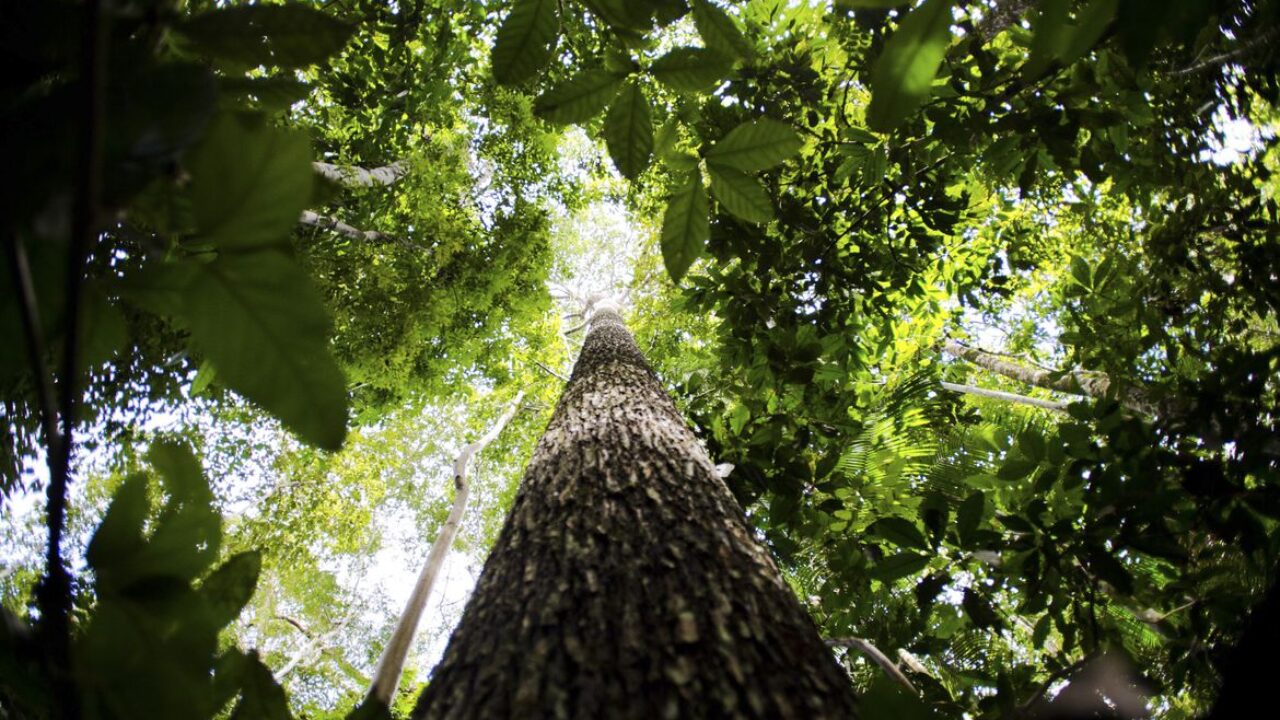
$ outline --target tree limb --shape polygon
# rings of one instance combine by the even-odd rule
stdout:
[[[949,391],[1039,407],[1050,410],[1065,413],[1069,404],[1065,402],[1049,400],[968,385],[945,382],[940,382],[941,387]]]
[[[369,169],[354,166],[340,165],[322,162],[313,162],[313,168],[316,173],[331,181],[347,187],[362,187],[389,186],[397,182],[408,174],[410,167],[406,160],[398,160],[390,164]]]
[[[1109,397],[1113,384],[1106,374],[1080,371],[1052,372],[1044,369],[1030,368],[983,350],[963,345],[953,340],[946,340],[942,347],[943,351],[952,356],[972,363],[990,371],[1028,385],[1070,394],[1101,399]],[[1145,416],[1157,416],[1161,414],[1159,405],[1152,400],[1145,388],[1125,387],[1119,393],[1117,399],[1127,409]]]
[[[469,494],[467,471],[470,460],[496,438],[517,412],[525,393],[521,390],[485,435],[464,447],[455,460],[453,468],[455,492],[452,508],[429,552],[427,560],[416,582],[407,604],[379,662],[367,698],[390,706],[399,683],[416,630],[433,585],[460,525]]]
[[[915,695],[919,695],[919,691],[915,687],[895,663],[871,643],[865,639],[853,637],[828,639],[824,642],[830,647],[840,647],[854,649],[858,651],[881,667],[891,678]]]

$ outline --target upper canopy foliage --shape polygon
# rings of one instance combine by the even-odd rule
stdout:
[[[899,659],[930,711],[946,717],[1020,717],[1088,660],[1108,652],[1123,656],[1163,717],[1191,717],[1210,709],[1247,613],[1273,584],[1280,545],[1276,426],[1280,285],[1275,136],[1280,7],[1270,0],[811,0],[605,0],[238,2],[123,0],[101,3],[101,63],[86,58],[85,2],[4,2],[0,138],[13,186],[2,196],[3,298],[4,492],[21,491],[20,469],[48,439],[39,431],[45,391],[80,387],[74,415],[112,459],[85,501],[120,487],[85,556],[96,580],[78,587],[72,655],[86,667],[111,666],[125,636],[162,637],[182,663],[114,667],[113,672],[174,673],[173,692],[196,692],[210,715],[238,695],[248,716],[288,713],[274,679],[290,652],[258,658],[214,643],[264,572],[253,616],[306,614],[312,640],[331,628],[359,651],[293,689],[296,708],[349,708],[383,629],[353,634],[334,611],[337,557],[367,557],[379,543],[372,519],[394,504],[431,529],[444,499],[395,467],[454,447],[439,435],[474,433],[517,388],[533,384],[548,404],[567,351],[547,283],[562,272],[554,253],[607,242],[571,221],[608,207],[637,227],[631,321],[639,341],[717,460],[736,465],[728,481],[828,637],[860,637]],[[249,458],[283,478],[260,498],[237,498],[236,482],[215,481],[211,498],[188,450],[139,429],[157,411],[204,414],[204,426],[185,429],[211,467],[235,476]],[[6,708],[40,708],[51,692],[35,655],[0,674]],[[265,413],[313,449],[290,442],[245,447],[236,431],[208,431],[208,418],[261,423]],[[136,687],[95,678],[82,701],[106,716],[134,714]],[[522,460],[504,461],[473,542],[482,549]],[[223,546],[239,553],[201,581],[217,552],[215,506],[233,516]],[[241,622],[238,639],[270,649],[288,647],[288,635]],[[141,443],[169,501],[149,516]],[[954,388],[1074,401],[1065,413]],[[511,448],[527,448],[541,429],[540,414],[517,424]],[[883,671],[848,654],[855,681],[870,687]],[[160,620],[121,630],[133,602]],[[105,503],[87,502],[79,522],[87,534]],[[31,571],[4,590],[20,605]],[[411,453],[399,445],[417,433],[431,440]]]

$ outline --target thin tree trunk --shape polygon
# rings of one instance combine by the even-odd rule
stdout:
[[[321,162],[313,162],[313,168],[316,173],[336,183],[349,187],[361,187],[388,186],[394,184],[408,174],[409,164],[403,160],[399,160],[388,165],[369,169],[353,166],[340,165]]]
[[[497,437],[517,412],[525,393],[521,389],[508,407],[484,436],[466,446],[458,455],[453,466],[455,493],[451,510],[430,550],[426,561],[399,621],[382,655],[368,694],[369,698],[390,706],[400,680],[405,662],[432,588],[459,528],[469,496],[467,473],[471,459]]]
[[[413,718],[855,718],[855,699],[851,683],[786,583],[698,442],[662,388],[615,310],[599,307],[568,385],[529,465],[514,504],[457,629],[413,713]]]
[[[968,385],[945,382],[940,382],[940,386],[944,389],[954,392],[973,395],[987,398],[1028,405],[1065,413],[1069,404],[1065,402],[1049,400]]]
[[[375,242],[392,242],[396,239],[378,231],[369,231],[361,230],[338,219],[328,216],[320,215],[312,211],[307,210],[302,213],[299,219],[300,224],[328,230],[349,237],[356,239]]]
[[[949,339],[943,346],[943,350],[948,354],[967,361],[1003,376],[1033,386],[1066,393],[1100,399],[1108,397],[1112,383],[1105,374],[1079,371],[1056,373],[1044,369],[1027,367],[999,355],[964,345]],[[1152,400],[1144,389],[1133,387],[1121,388],[1117,399],[1123,406],[1134,412],[1148,416],[1161,415],[1159,405]]]

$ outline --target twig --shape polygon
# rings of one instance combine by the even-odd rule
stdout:
[[[1235,49],[1210,58],[1185,68],[1172,70],[1170,74],[1176,76],[1183,76],[1197,73],[1206,69],[1220,65],[1228,61],[1246,54],[1256,48],[1267,44],[1280,35],[1280,28],[1274,28],[1269,31],[1265,32],[1240,46]]]
[[[550,375],[564,382],[568,383],[568,378],[551,368],[537,360],[533,360],[532,363]]]

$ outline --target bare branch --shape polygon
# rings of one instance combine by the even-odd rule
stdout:
[[[945,382],[940,382],[941,387],[949,391],[1039,407],[1050,410],[1065,413],[1069,404],[1066,402],[1049,400],[968,385]]]
[[[406,160],[398,160],[390,164],[369,169],[358,167],[319,162],[313,162],[314,171],[327,179],[347,187],[362,187],[389,186],[397,182],[408,174],[410,167]]]
[[[518,411],[525,393],[521,390],[485,435],[464,447],[454,462],[455,495],[451,511],[435,540],[401,617],[379,662],[367,697],[389,707],[396,692],[412,642],[435,580],[459,528],[469,495],[467,476],[468,465],[473,456],[482,450],[496,438]]]
[[[870,642],[861,638],[850,637],[846,638],[837,638],[824,640],[829,647],[840,647],[857,650],[877,664],[895,681],[914,694],[919,695],[919,692],[896,664]]]

